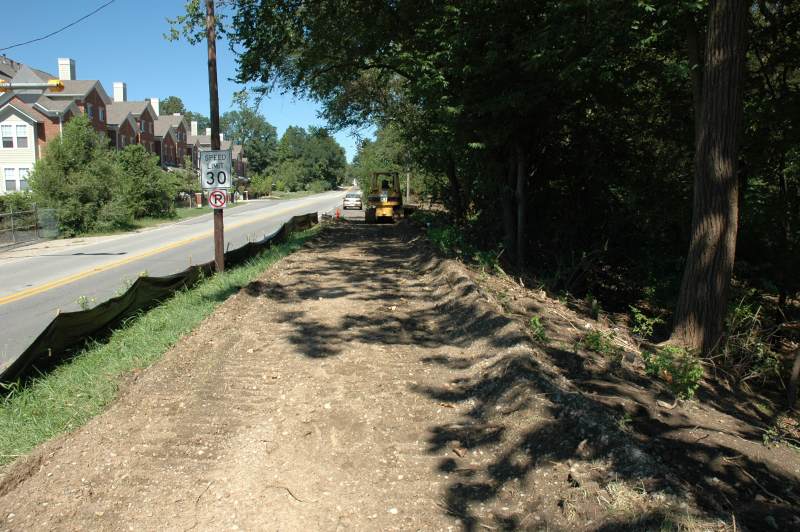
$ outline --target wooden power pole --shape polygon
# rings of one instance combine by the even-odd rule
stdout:
[[[208,70],[210,105],[211,137],[211,150],[221,150],[220,135],[219,99],[218,92],[216,48],[216,21],[214,9],[214,0],[206,0],[207,15],[206,20],[206,28],[208,48]],[[223,209],[214,209],[213,215],[214,225],[215,270],[218,274],[224,271],[224,232]]]

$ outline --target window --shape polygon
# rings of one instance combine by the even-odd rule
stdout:
[[[2,148],[13,148],[12,125],[2,125],[0,128],[0,135],[2,138]]]
[[[146,132],[147,127],[146,126],[146,122],[142,120],[139,124],[139,131],[142,133]]]
[[[101,107],[98,109],[99,119],[101,122],[105,122],[105,108],[103,107]]]
[[[91,103],[86,103],[85,107],[87,116],[91,119],[93,118],[93,107]]]
[[[28,141],[27,126],[23,124],[21,125],[16,125],[17,148],[28,148]]]
[[[8,192],[12,192],[17,190],[16,185],[15,172],[13,168],[4,168],[5,186],[5,190]]]
[[[19,190],[24,191],[29,190],[28,181],[29,168],[18,168],[19,176]]]

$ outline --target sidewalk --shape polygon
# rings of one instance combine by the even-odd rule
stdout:
[[[635,518],[630,512],[612,511],[610,505],[629,505],[638,517],[669,509],[674,500],[658,486],[659,466],[638,449],[621,440],[602,413],[594,412],[552,368],[534,358],[530,339],[517,323],[497,313],[456,265],[435,258],[408,225],[372,226],[337,224],[236,295],[152,367],[135,376],[114,406],[75,433],[48,443],[6,471],[0,483],[0,529],[107,530],[423,530],[529,528],[593,529]]]

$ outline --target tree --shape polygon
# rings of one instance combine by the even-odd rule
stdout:
[[[159,110],[160,114],[165,115],[171,115],[177,113],[183,115],[185,115],[187,111],[180,97],[176,96],[168,96],[162,100],[159,105],[160,109]]]
[[[108,138],[95,132],[86,116],[78,115],[64,124],[62,135],[48,143],[44,155],[35,165],[31,175],[30,184],[38,205],[56,209],[61,233],[70,236],[103,228],[111,229],[128,226],[133,221],[133,212],[124,201],[114,201],[113,189],[120,181],[121,175],[113,154],[108,145]]]
[[[243,150],[247,157],[249,169],[254,173],[262,173],[275,162],[277,147],[277,131],[258,111],[256,106],[251,104],[249,95],[243,91],[238,94],[234,101],[237,108],[223,114],[220,121],[220,128],[230,140],[242,145]]]
[[[210,119],[206,116],[200,113],[196,113],[191,111],[187,111],[183,114],[188,124],[195,120],[198,124],[198,134],[203,135],[206,129],[210,127]]]
[[[734,261],[738,226],[738,139],[741,133],[743,78],[746,49],[745,41],[748,3],[743,0],[710,0],[702,95],[702,116],[696,141],[694,195],[691,239],[674,320],[673,338],[683,344],[706,353],[717,347],[723,331]]]

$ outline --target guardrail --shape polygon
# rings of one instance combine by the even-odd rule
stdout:
[[[163,277],[140,276],[124,294],[108,300],[88,310],[60,313],[52,321],[24,352],[7,367],[0,369],[0,383],[9,383],[23,379],[52,367],[66,358],[71,351],[93,338],[104,336],[138,313],[153,307],[179,290],[196,284],[200,279],[213,274],[215,264],[211,261],[200,265],[192,266],[181,272]],[[277,243],[285,241],[293,232],[309,228],[317,224],[317,212],[293,217],[272,234],[259,241],[250,243],[225,253],[225,264],[232,266],[241,264]]]

